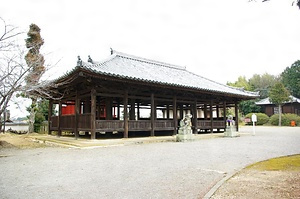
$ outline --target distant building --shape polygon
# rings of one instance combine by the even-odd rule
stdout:
[[[290,113],[300,115],[300,99],[297,98],[293,96],[290,96],[290,101],[284,103],[282,107],[282,113]],[[256,102],[256,105],[260,106],[263,112],[269,116],[271,116],[274,114],[278,114],[278,106],[270,102],[269,98],[266,98]]]

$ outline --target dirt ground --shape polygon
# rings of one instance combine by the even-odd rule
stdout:
[[[6,134],[0,133],[0,150],[3,148],[20,148],[18,149],[34,148],[47,147],[47,145],[42,142],[37,141],[30,138],[30,135],[24,134],[20,135],[11,133],[4,133]],[[33,135],[32,133],[31,135]]]
[[[284,198],[289,199],[296,199],[300,198],[300,154],[295,156],[291,156],[273,159],[266,161],[257,163],[252,165],[236,174],[221,186],[217,191],[211,198],[215,199],[228,198],[261,198],[280,199]]]
[[[212,197],[213,199],[226,198],[270,198],[274,199],[279,198],[300,198],[300,154],[295,156],[288,156],[283,162],[282,158],[274,159],[270,161],[259,162],[244,169],[232,177],[219,188]],[[21,150],[31,148],[50,147],[43,143],[30,139],[29,135],[19,135],[7,133],[3,134],[0,134],[0,150],[4,148],[17,148]]]

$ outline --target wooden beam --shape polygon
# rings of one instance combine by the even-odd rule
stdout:
[[[129,120],[135,120],[135,101],[136,100],[132,99],[130,101],[130,109]]]
[[[74,129],[75,139],[78,139],[79,135],[78,127],[80,110],[80,101],[78,92],[76,92],[75,105],[75,125]]]
[[[235,120],[236,129],[237,133],[239,130],[239,124],[238,109],[238,102],[235,102],[235,118],[236,122]]]
[[[173,114],[174,128],[173,135],[176,135],[177,133],[178,120],[177,115],[177,100],[175,95],[173,98]]]
[[[53,113],[52,114],[53,104],[53,100],[50,99],[49,101],[48,114],[48,134],[51,135],[51,126],[52,120],[51,122],[51,117]]]
[[[59,101],[59,105],[58,118],[58,132],[57,136],[60,137],[62,132],[61,129],[61,122],[62,108],[62,103],[63,102]]]
[[[114,100],[110,97],[106,97],[105,102],[106,116],[106,118],[104,119],[108,120],[112,120],[112,100]]]
[[[125,91],[124,98],[124,133],[123,137],[126,138],[128,138],[128,129],[129,131],[128,126],[128,91]]]
[[[96,137],[96,93],[95,89],[91,89],[91,139],[95,139]]]
[[[197,102],[196,100],[192,106],[192,112],[193,122],[192,122],[194,127],[193,132],[195,134],[197,134],[198,133],[197,128],[197,116],[198,118],[197,113]]]
[[[204,107],[204,111],[203,109],[204,113],[204,120],[207,120],[207,104],[205,102]]]
[[[170,117],[170,108],[169,104],[167,104],[166,111],[167,111],[166,114],[167,119],[171,118]]]
[[[155,126],[154,128],[156,116],[156,111],[155,102],[154,95],[155,94],[151,93],[151,136],[155,136],[155,132],[154,134],[155,128],[154,130]]]
[[[211,132],[209,133],[213,133],[213,102],[211,99],[210,104],[210,120],[211,126],[210,130]]]
[[[224,101],[223,104],[223,118],[225,125],[225,129],[227,125],[226,118],[227,120],[226,115],[226,101]]]
[[[137,102],[137,120],[141,119],[140,118],[140,102]]]

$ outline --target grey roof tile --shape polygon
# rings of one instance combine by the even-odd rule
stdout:
[[[208,79],[194,73],[187,71],[185,67],[170,64],[152,60],[134,56],[119,52],[113,50],[113,54],[107,59],[103,61],[96,64],[92,64],[84,61],[82,67],[91,71],[101,74],[123,78],[156,83],[160,84],[177,86],[197,89],[200,90],[211,91],[230,94],[237,95],[252,97],[258,97],[258,93],[254,92],[245,91],[240,88],[231,87]]]

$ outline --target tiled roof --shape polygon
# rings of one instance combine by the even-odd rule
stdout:
[[[255,103],[257,105],[266,105],[273,104],[272,102],[271,104],[269,97],[264,99],[263,99]],[[297,98],[291,95],[290,96],[290,100],[287,102],[284,103],[300,103],[300,99]]]
[[[189,88],[206,91],[223,93],[256,98],[254,97],[258,97],[258,93],[254,92],[244,91],[243,89],[239,88],[232,87],[218,83],[191,72],[187,71],[185,67],[170,64],[161,62],[138,57],[130,55],[115,51],[113,51],[112,55],[107,59],[101,62],[95,62],[91,63],[87,62],[83,62],[81,67],[90,71],[100,74],[127,79],[154,83],[159,84]]]

